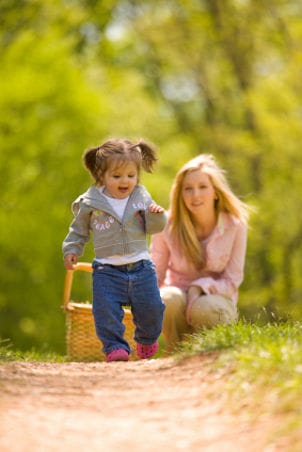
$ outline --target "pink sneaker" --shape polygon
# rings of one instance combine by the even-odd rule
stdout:
[[[158,350],[159,346],[158,342],[156,342],[150,345],[145,345],[137,343],[136,348],[136,352],[139,358],[144,359],[150,358],[156,354]]]
[[[106,362],[121,361],[127,361],[129,360],[129,356],[128,352],[124,349],[116,349],[106,354]]]

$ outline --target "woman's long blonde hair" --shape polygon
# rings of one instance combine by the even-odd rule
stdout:
[[[225,176],[225,171],[218,166],[213,155],[207,154],[201,154],[183,165],[176,175],[170,193],[170,203],[169,230],[173,238],[178,244],[183,253],[189,262],[193,264],[195,268],[200,269],[204,267],[205,263],[204,254],[197,236],[195,230],[191,215],[183,200],[182,191],[183,180],[187,173],[200,169],[205,174],[209,177],[218,199],[214,202],[217,215],[221,212],[228,212],[232,214],[242,222],[247,224],[251,208],[247,204],[243,202],[233,193]]]

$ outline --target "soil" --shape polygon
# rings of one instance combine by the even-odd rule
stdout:
[[[89,363],[41,363],[21,362],[1,363],[0,369],[0,452],[78,452],[82,451],[97,452],[157,452],[161,450],[169,451],[210,452],[258,452],[291,451],[290,444],[286,437],[274,439],[274,433],[280,421],[268,412],[258,416],[250,413],[248,399],[241,402],[240,409],[235,409],[224,388],[224,375],[213,366],[215,356],[196,356],[177,363],[172,357],[147,360],[107,363],[103,362]]]

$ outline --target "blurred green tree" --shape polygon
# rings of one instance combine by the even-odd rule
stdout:
[[[12,0],[0,4],[1,93],[0,102],[0,175],[1,179],[0,244],[2,263],[0,302],[0,338],[10,338],[17,348],[46,347],[59,351],[64,351],[64,316],[60,310],[64,273],[61,252],[61,244],[71,220],[70,204],[91,182],[81,163],[82,153],[87,146],[98,144],[109,136],[144,137],[160,147],[160,162],[154,175],[145,175],[143,180],[156,200],[167,208],[171,183],[177,169],[189,158],[201,152],[213,152],[224,167],[235,191],[258,208],[258,214],[252,217],[245,280],[241,291],[240,306],[243,316],[255,319],[265,308],[267,314],[301,316],[301,254],[302,223],[300,218],[302,173],[300,152],[301,134],[301,59],[302,7],[300,1],[216,0],[145,0]],[[80,298],[89,295],[89,283],[78,286]],[[89,245],[83,259],[92,259],[92,250]]]

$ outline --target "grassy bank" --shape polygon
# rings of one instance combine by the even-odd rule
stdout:
[[[55,353],[48,351],[38,351],[34,349],[25,352],[21,351],[15,350],[9,340],[3,340],[2,341],[0,337],[0,364],[4,362],[19,361],[30,362],[28,361],[43,362],[66,362],[67,360],[66,356],[61,356]]]
[[[280,419],[275,433],[281,437],[291,435],[297,447],[290,450],[301,450],[302,444],[302,409],[301,405],[302,371],[302,323],[296,323],[270,324],[261,326],[257,325],[240,323],[236,325],[225,327],[218,327],[212,330],[189,337],[179,348],[179,358],[186,357],[198,354],[220,351],[214,363],[215,370],[223,374],[225,388],[228,395],[227,399],[234,409],[245,413],[249,420],[256,422],[259,418]]]

